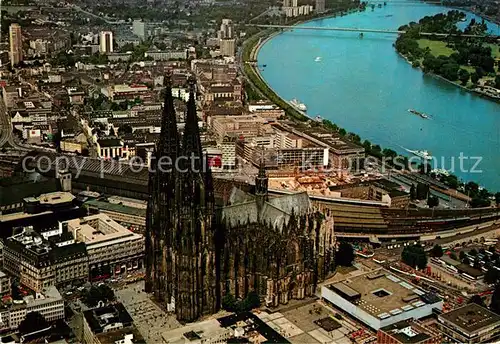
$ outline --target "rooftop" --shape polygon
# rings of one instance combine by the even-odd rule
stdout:
[[[63,232],[59,234],[52,235],[48,240],[38,233],[34,231],[32,227],[25,227],[22,232],[7,239],[5,243],[8,247],[17,251],[27,253],[31,263],[37,266],[45,266],[49,264],[70,259],[75,256],[80,257],[86,255],[86,248],[84,243],[73,243],[73,235],[69,232]],[[71,242],[68,244],[58,245],[65,242]]]
[[[49,302],[60,301],[62,301],[62,297],[61,295],[55,286],[51,286],[45,289],[44,289],[42,294],[38,293],[37,294],[35,299],[33,296],[28,296],[24,298],[24,301],[31,307],[36,307],[34,306],[45,304]]]
[[[490,311],[489,310],[474,303],[471,303],[464,306],[446,313],[439,315],[439,319],[451,323],[455,326],[460,328],[463,332],[471,334],[478,332],[484,328],[494,325],[499,326],[500,324],[500,316]]]
[[[126,239],[139,239],[141,236],[130,231],[113,220],[108,216],[104,214],[98,214],[67,221],[69,229],[76,232],[76,240],[84,242],[88,245],[95,245],[113,240]]]
[[[123,142],[120,139],[116,138],[104,138],[102,139],[98,139],[98,143],[100,147],[119,147],[123,146]]]
[[[278,343],[290,343],[286,339],[251,312],[244,312],[216,319],[212,319],[191,324],[186,326],[165,332],[161,335],[165,343],[177,344],[190,342],[197,343],[210,342],[210,338],[215,339],[225,339],[219,342],[248,342],[245,339],[251,342]]]
[[[103,201],[95,200],[90,200],[85,202],[85,206],[86,205],[100,209],[119,213],[136,216],[145,217],[146,215],[146,210],[128,206],[121,204],[116,204]]]
[[[5,178],[0,185],[0,205],[9,205],[22,202],[24,198],[31,197],[60,189],[59,181],[55,179],[46,179],[44,178],[40,181],[23,180],[22,182],[13,181],[12,178]]]
[[[121,303],[111,305],[85,311],[83,314],[90,328],[94,334],[106,332],[106,328],[116,323],[122,323],[124,327],[132,325],[133,321],[131,317],[125,308]]]
[[[42,194],[38,197],[36,199],[43,205],[53,205],[72,202],[75,198],[71,193],[67,192],[51,192],[53,193]]]
[[[465,264],[460,264],[455,267],[461,272],[463,272],[475,278],[478,278],[484,275],[484,272],[480,270],[474,268],[469,265]]]
[[[427,332],[426,334],[425,328],[419,326],[415,326],[414,321],[404,320],[399,322],[389,325],[380,329],[382,331],[390,335],[401,343],[408,344],[415,344],[423,342],[431,337]]]
[[[420,307],[426,304],[422,297],[425,293],[416,287],[383,270],[376,270],[376,271],[353,277],[331,285],[327,287],[337,293],[345,294],[348,297],[359,298],[353,302],[360,308],[372,315],[377,317],[383,319]],[[435,299],[431,301],[440,301]]]

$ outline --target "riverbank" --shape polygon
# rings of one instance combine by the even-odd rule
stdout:
[[[286,100],[280,97],[270,86],[264,79],[259,70],[258,66],[257,57],[262,47],[271,39],[288,30],[267,29],[270,31],[266,34],[266,30],[262,31],[247,39],[243,44],[242,62],[245,76],[253,86],[257,87],[259,92],[263,94],[268,99],[283,109],[290,118],[300,121],[313,120],[310,116],[294,107]],[[304,20],[298,20],[291,23],[291,25],[295,26],[321,19],[326,19],[351,14],[359,11],[359,6],[346,9],[342,9],[337,12],[328,12],[308,18]]]
[[[485,92],[480,91],[476,87],[475,89],[471,89],[454,81],[452,81],[434,73],[430,72],[425,72],[422,67],[415,67],[411,61],[404,55],[397,51],[396,52],[399,57],[404,59],[408,64],[414,68],[420,69],[424,75],[427,75],[439,80],[446,82],[455,86],[465,91],[490,101],[494,101],[500,103],[500,94],[496,97]]]
[[[258,55],[259,65],[267,64],[267,68],[259,67],[260,73],[255,72],[254,79],[265,80],[265,88],[273,88],[274,95],[278,93],[285,99],[296,97],[308,105],[310,114],[320,113],[325,120],[329,120],[373,142],[396,148],[401,146],[431,151],[441,161],[446,161],[446,167],[442,164],[437,166],[447,170],[460,152],[485,152],[482,168],[488,175],[474,176],[467,172],[455,171],[464,181],[479,180],[483,185],[497,190],[498,182],[490,178],[496,173],[498,164],[490,155],[492,145],[496,147],[498,117],[493,115],[497,108],[495,103],[481,100],[472,100],[450,86],[439,87],[440,83],[429,78],[422,78],[420,71],[408,67],[407,63],[395,63],[400,57],[394,55],[391,45],[394,41],[368,35],[368,40],[349,39],[327,39],[324,34],[312,35],[275,31],[267,33],[275,38],[271,41],[262,36],[262,41],[254,40],[253,53]],[[401,26],[409,20],[417,21],[424,16],[443,12],[443,7],[431,6],[389,8],[374,15],[369,11],[324,21],[324,26],[349,26],[384,28]],[[408,108],[417,108],[436,115],[433,121],[420,122],[410,117],[400,115]],[[394,77],[408,86],[392,90]],[[324,61],[335,61],[335,63],[313,63],[314,56],[323,56]],[[352,72],[338,66],[346,66],[355,63],[360,67]],[[365,51],[371,51],[373,56],[368,64],[362,57]],[[374,145],[366,151],[374,150],[380,157],[382,149]],[[383,79],[374,71],[375,65],[382,69]],[[446,98],[454,102],[458,108],[452,111]],[[481,140],[472,140],[479,132],[486,133]],[[339,133],[336,126],[328,127],[329,131]],[[350,80],[363,77],[365,82],[361,83]],[[340,132],[347,140],[353,135]],[[352,52],[351,56],[344,57],[346,52]],[[334,37],[339,38],[345,35],[339,34]],[[408,154],[398,150],[403,156]],[[446,140],[439,139],[447,136]]]
[[[396,53],[402,58],[410,65],[414,68],[417,68],[421,70],[423,74],[448,83],[460,88],[464,90],[465,91],[472,93],[478,93],[478,92],[474,90],[460,84],[456,82],[452,81],[434,73],[427,73],[421,68],[423,67],[415,67],[413,64],[407,57],[396,50]],[[490,99],[494,100],[498,99],[492,98]]]

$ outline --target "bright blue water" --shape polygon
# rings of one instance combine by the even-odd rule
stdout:
[[[363,40],[354,32],[344,32],[295,30],[280,34],[267,42],[259,52],[258,59],[260,65],[267,64],[261,72],[264,78],[279,95],[288,100],[296,98],[305,103],[311,116],[321,115],[349,131],[359,134],[362,138],[405,154],[403,147],[430,151],[437,159],[439,168],[451,169],[453,159],[455,164],[453,172],[464,180],[473,180],[492,190],[500,190],[500,104],[477,96],[448,83],[423,74],[421,70],[412,68],[404,59],[398,56],[392,45],[396,39],[396,35],[365,33]],[[302,25],[309,26],[395,29],[412,21],[417,21],[424,16],[448,11],[444,8],[426,4],[404,5],[390,5],[342,17],[317,20]],[[465,157],[482,157],[482,161],[476,169],[482,171],[477,173],[470,171],[476,160],[463,158],[464,171],[460,171],[460,153]],[[431,120],[422,119],[407,112],[410,107],[433,116]],[[491,23],[488,27],[497,35],[499,28]],[[481,19],[469,13],[468,18]],[[319,55],[321,62],[314,62]]]

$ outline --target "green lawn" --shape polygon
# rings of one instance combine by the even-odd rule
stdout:
[[[437,57],[441,55],[450,56],[455,50],[446,46],[446,42],[430,40],[428,39],[420,39],[416,41],[421,49],[430,48],[431,54]],[[500,59],[500,53],[498,45],[494,44],[486,44],[491,47],[492,51],[492,57],[496,59]],[[471,74],[475,72],[475,67],[467,66],[459,66],[466,70]],[[481,79],[485,80],[493,80],[493,77],[486,76]],[[472,82],[470,80],[467,85],[468,87],[472,86]],[[500,68],[496,66],[496,71],[500,73]],[[420,62],[422,63],[422,59]]]
[[[500,59],[500,54],[499,45],[495,44],[486,44],[491,47],[492,53],[492,57],[496,59]]]
[[[426,39],[418,39],[417,42],[420,48],[424,49],[428,47],[431,51],[432,55],[436,56],[437,57],[441,55],[448,56],[450,56],[454,51],[454,50],[446,46],[446,42],[430,40]]]

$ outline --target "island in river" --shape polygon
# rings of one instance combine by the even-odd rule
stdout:
[[[398,29],[406,32],[398,37],[395,44],[395,49],[416,67],[420,67],[427,73],[432,73],[463,87],[483,94],[496,99],[500,99],[500,50],[495,38],[473,37],[466,37],[462,35],[470,35],[485,36],[488,28],[484,21],[479,23],[473,17],[463,31],[458,28],[457,23],[466,20],[466,14],[460,11],[452,10],[446,14],[442,13],[420,19],[418,23],[413,22],[402,26]],[[431,32],[448,34],[451,36],[430,36],[423,38],[419,32]]]

